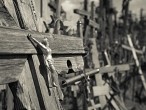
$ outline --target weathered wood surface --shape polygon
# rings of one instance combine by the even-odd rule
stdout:
[[[17,27],[17,26],[16,22],[15,22],[13,17],[9,14],[8,10],[4,7],[4,5],[0,3],[0,26],[4,26],[13,27]]]
[[[17,24],[15,25],[19,26],[19,24],[16,14],[15,8],[12,0],[4,0],[4,4],[10,14],[13,18],[14,19],[13,22],[14,20]]]
[[[32,72],[34,73],[31,73],[35,76],[33,76],[35,83],[36,84],[40,87],[38,88],[39,92],[39,100],[40,100],[42,104],[40,105],[43,105],[43,108],[40,108],[44,110],[49,110],[51,108],[52,110],[56,110],[59,109],[59,105],[60,105],[58,101],[59,101],[54,92],[54,90],[55,88],[50,87],[53,86],[49,83],[51,83],[50,75],[48,77],[48,73],[45,72],[48,72],[43,68],[46,68],[42,65],[40,65],[40,61],[41,59],[39,58],[40,56],[33,55],[32,58],[29,59],[30,63],[30,67],[32,68]],[[49,73],[49,75],[50,74],[52,73]]]
[[[72,64],[72,69],[75,71],[79,71],[80,69],[83,70],[84,64],[84,62],[82,56],[75,56],[69,55],[71,56],[68,55],[66,56],[61,56],[63,57],[60,56],[56,57],[58,56],[54,57],[53,56],[54,61],[54,65],[58,73],[64,72],[68,72],[68,68],[69,69],[67,66],[67,60],[70,60]]]
[[[92,60],[94,61],[92,61],[94,65],[94,68],[99,68],[100,66],[98,57],[99,55],[99,51],[98,53],[97,47],[96,38],[90,38],[90,40],[91,40],[93,44],[92,45],[91,54],[92,52]]]
[[[34,1],[30,0],[17,0],[18,2],[19,7],[20,5],[20,12],[22,15],[24,22],[26,26],[29,30],[38,30],[40,32],[45,32],[46,29],[42,21],[45,21],[46,23],[50,23],[51,21],[50,15],[54,14],[53,13],[49,7],[48,6],[48,2],[49,4],[50,0],[32,0]],[[4,0],[4,4],[8,10],[11,15],[14,19],[16,22],[18,26],[19,24],[19,20],[16,14],[16,12],[15,7],[17,6],[14,6],[13,0]],[[35,11],[34,13],[36,13],[37,21],[35,21],[33,17],[35,16],[32,16],[33,12],[31,9],[30,5],[31,1],[33,2]]]
[[[0,56],[0,84],[3,84],[13,82],[18,80],[20,76],[20,73],[22,73],[23,68],[26,61],[26,57],[22,56],[22,57],[20,56],[19,58],[14,56]]]
[[[74,37],[70,37],[61,35],[54,35],[42,33],[37,32],[33,31],[34,32],[30,31],[17,29],[6,28],[4,27],[0,27],[0,45],[1,49],[0,50],[0,54],[35,54],[37,53],[36,50],[31,43],[27,38],[27,35],[30,34],[35,38],[40,41],[45,37],[46,37],[49,39],[50,45],[51,50],[52,48],[52,53],[55,54],[84,54],[83,42],[81,38]]]
[[[38,29],[37,25],[37,21],[36,16],[37,18],[36,14],[37,14],[35,9],[36,7],[35,8],[35,3],[33,1],[29,0],[14,0],[15,4],[15,9],[16,7],[19,8],[20,12],[19,10],[20,16],[22,16],[22,19],[24,23],[25,28],[28,28],[30,30],[38,30],[37,27]],[[33,9],[34,7],[34,11]],[[19,18],[18,19],[19,21]]]
[[[128,71],[130,68],[131,67],[127,64],[124,64],[120,65],[111,66],[107,67],[109,66],[105,67],[101,67],[100,69],[100,73],[109,73],[110,74],[112,72],[117,71],[121,72],[122,71]]]
[[[21,79],[19,79],[19,81],[22,85],[23,87],[24,85],[25,89],[24,87],[25,91],[23,91],[27,93],[27,97],[29,98],[29,103],[32,105],[30,105],[32,109],[40,109],[41,106],[40,105],[39,98],[38,100],[37,93],[37,88],[35,86],[34,82],[35,82],[33,78],[33,76],[31,72],[31,69],[28,63],[28,60],[27,62],[26,60],[25,65],[23,69],[23,71],[21,75],[21,78],[25,78],[24,82],[21,83]]]
[[[107,103],[106,96],[109,101],[110,99],[111,100],[110,103],[111,103],[116,110],[120,110],[118,106],[115,102],[116,101],[112,100],[111,99],[111,97],[110,93],[105,92],[107,93],[104,95],[100,95],[99,98],[101,105],[102,110],[103,108],[107,110],[107,106],[106,108],[107,104]],[[103,86],[105,83],[103,79],[102,80],[102,75],[101,74],[97,74],[96,77],[95,76],[97,83],[96,81],[97,84],[97,88],[99,86]],[[94,90],[93,93],[95,96],[93,97],[96,97],[96,95],[99,95],[95,93],[97,92],[95,88],[96,88],[96,85],[94,88],[95,92]]]
[[[93,86],[93,89],[94,93],[93,91],[94,95],[95,96],[104,96],[108,94],[109,94],[110,90],[110,88],[108,84],[106,84],[102,86]]]
[[[10,59],[10,56],[0,56],[0,84],[3,84],[13,82],[18,80],[19,78],[25,63],[27,59],[27,57],[13,58],[14,57],[13,55]],[[58,73],[63,73],[61,72],[66,73],[68,72],[67,61],[68,60],[70,60],[72,63],[72,67],[74,71],[78,71],[79,69],[83,69],[84,63],[83,65],[83,60],[81,56],[76,56],[74,57],[55,57],[54,59],[55,63],[54,61],[54,65],[56,68]]]
[[[96,84],[98,88],[98,86],[103,86],[103,80],[102,80],[102,76],[101,73],[95,75],[95,79],[96,79]],[[106,97],[104,95],[99,96],[99,100],[101,105],[101,109],[103,109],[105,105],[107,104],[107,100],[106,100]],[[95,98],[96,96],[94,96]],[[105,110],[107,110],[106,108]],[[93,91],[94,92],[94,91]],[[95,91],[96,92],[96,91]],[[94,94],[94,93],[93,93]]]
[[[40,105],[37,97],[36,90],[37,90],[34,86],[32,75],[30,70],[28,62],[26,61],[25,65],[24,66],[23,70],[20,75],[19,80],[17,82],[9,83],[9,86],[12,92],[14,98],[12,103],[14,104],[14,108],[12,109],[18,110],[25,109],[29,110],[31,109],[40,110]]]

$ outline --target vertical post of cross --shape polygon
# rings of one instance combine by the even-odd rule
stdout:
[[[43,0],[40,0],[40,17],[43,17]]]
[[[56,11],[56,24],[54,32],[56,34],[60,34],[60,20],[61,6],[61,0],[56,0],[56,6],[57,4]]]
[[[101,42],[100,40],[101,51],[104,50],[104,46],[103,46],[106,34],[104,33],[106,33],[105,29],[106,25],[106,11],[103,5],[104,5],[104,4],[103,0],[100,0],[99,7],[99,16],[100,22],[101,36]]]
[[[87,24],[88,16],[84,16],[84,33],[83,34],[85,35],[86,28]],[[84,9],[87,13],[88,11],[88,0],[84,0]]]
[[[94,22],[95,20],[95,5],[93,0],[91,3],[91,18]],[[93,27],[91,27],[91,36],[92,38],[95,37],[95,28]]]
[[[109,11],[108,14],[108,18],[109,32],[109,43],[111,44],[113,41],[113,22],[112,18],[113,12],[112,13],[113,4],[113,0],[109,0],[107,10]]]

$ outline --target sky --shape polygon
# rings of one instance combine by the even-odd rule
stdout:
[[[79,19],[79,15],[73,13],[73,10],[76,9],[81,9],[83,8],[83,4],[80,3],[84,1],[85,0],[62,0],[62,4],[63,8],[67,13],[67,21],[68,19],[67,25],[68,23],[71,27],[75,27],[77,25],[75,25],[78,19]],[[131,0],[130,5],[130,10],[138,16],[136,17],[139,17],[139,13],[141,8],[144,8],[142,9],[146,10],[146,5],[145,7],[146,3],[146,0]],[[124,0],[113,0],[113,6],[116,7],[116,8],[119,13],[120,14],[122,7],[121,9],[122,5],[122,1]],[[94,1],[95,1],[96,6],[98,6],[99,0],[89,0],[89,2]],[[143,12],[146,14],[146,11]]]

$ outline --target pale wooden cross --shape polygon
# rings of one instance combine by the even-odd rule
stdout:
[[[142,83],[144,87],[145,91],[146,89],[146,82],[141,68],[137,55],[137,53],[139,53],[143,54],[143,52],[141,51],[136,50],[133,45],[133,43],[131,39],[130,35],[127,35],[127,37],[129,44],[131,48],[130,51],[131,49],[135,62],[135,63],[138,69],[138,72],[142,81]]]

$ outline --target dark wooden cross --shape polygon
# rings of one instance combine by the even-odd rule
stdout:
[[[55,34],[59,34],[60,36],[60,21],[61,7],[61,0],[56,0],[56,22],[55,20],[56,24],[54,32]]]
[[[84,21],[85,26],[86,24],[86,28],[84,25],[84,32],[85,30],[84,35],[84,43],[86,46],[87,41],[90,31],[90,27],[92,27],[92,29],[91,36],[92,34],[91,39],[93,36],[94,38],[93,33],[96,33],[92,31],[95,29],[98,29],[99,27],[99,26],[95,21],[95,17],[97,17],[97,15],[95,13],[95,6],[94,2],[91,2],[91,13],[87,11],[89,10],[82,10],[76,9],[75,8],[74,13],[84,16],[86,19]]]
[[[98,59],[98,56],[97,52],[98,54],[97,50],[96,45],[95,30],[95,29],[99,29],[99,25],[95,22],[95,15],[96,17],[95,10],[95,6],[94,2],[91,2],[91,13],[90,13],[87,11],[75,9],[74,12],[83,16],[87,17],[85,24],[86,22],[86,28],[84,29],[85,31],[83,39],[84,41],[84,45],[86,48],[87,44],[87,43],[89,40],[89,38],[92,43],[93,43],[92,46],[93,48],[89,51],[95,53],[97,54],[97,55],[94,55],[97,57],[95,57],[93,61],[93,65],[95,65],[95,63],[99,62],[96,60],[95,59]],[[91,33],[91,37],[90,34],[89,33]],[[91,62],[90,60],[89,62]]]
[[[47,72],[43,59],[43,55],[41,51],[37,51],[30,41],[27,39],[27,35],[30,34],[39,41],[41,41],[43,37],[47,37],[49,40],[51,50],[52,48],[53,58],[55,62],[54,64],[56,68],[58,73],[62,73],[60,72],[65,71],[67,72],[68,68],[66,66],[67,59],[71,61],[73,65],[73,68],[76,72],[77,66],[78,65],[80,65],[83,70],[83,61],[82,56],[84,53],[83,43],[82,39],[74,37],[70,37],[55,35],[48,34],[25,30],[0,27],[0,46],[1,44],[0,53],[0,84],[8,84],[10,89],[8,91],[13,94],[8,94],[9,96],[9,101],[5,102],[11,107],[16,110],[25,109],[49,110],[50,108],[54,110],[59,110],[61,109],[61,105],[59,103],[55,87],[53,87],[47,74]]]

